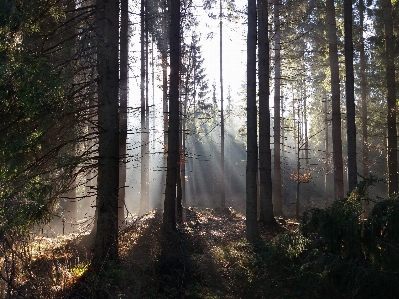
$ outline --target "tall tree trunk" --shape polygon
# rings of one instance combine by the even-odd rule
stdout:
[[[256,0],[248,0],[248,18],[247,53],[247,155],[246,178],[246,237],[248,241],[254,241],[259,238],[259,235],[257,221],[257,184],[256,180],[257,172],[258,153],[257,140],[257,118],[256,95],[256,50],[257,28]]]
[[[183,160],[181,165],[182,195],[182,203],[183,207],[187,207],[186,188],[186,127],[187,107],[187,103],[188,99],[186,95],[185,101],[183,105],[182,120],[182,130],[181,134],[182,138],[182,158]]]
[[[347,137],[348,159],[348,181],[349,193],[356,187],[357,181],[357,172],[356,149],[356,135],[355,112],[354,89],[354,81],[353,58],[353,48],[352,29],[353,17],[352,0],[344,0],[344,20],[345,38],[345,56],[346,78],[345,86],[346,88],[346,103],[347,121],[346,119],[347,127]]]
[[[267,0],[258,0],[258,14],[259,24],[258,39],[259,43],[258,48],[258,60],[259,65],[258,69],[259,83],[259,166],[260,210],[259,221],[273,225],[275,222],[273,211],[272,192],[271,165],[270,131],[269,88],[269,51],[268,28],[268,4]]]
[[[395,51],[393,29],[393,17],[391,0],[382,0],[383,6],[385,26],[385,40],[386,62],[386,71],[387,93],[387,134],[388,136],[387,141],[388,187],[388,197],[398,192],[397,155],[397,140],[396,117],[397,111],[396,102],[395,69]]]
[[[331,78],[332,113],[332,132],[333,154],[334,176],[334,193],[335,199],[344,198],[344,193],[343,168],[342,153],[341,126],[340,92],[339,79],[339,73],[338,56],[337,43],[336,26],[335,13],[334,0],[326,0],[326,13],[328,30],[329,44],[329,55]]]
[[[115,1],[96,0],[96,33],[97,39],[98,101],[99,105],[98,116],[99,144],[98,167],[98,201],[97,208],[98,212],[97,227],[94,252],[92,265],[96,271],[100,272],[105,261],[118,261],[118,198],[119,176],[119,114],[118,107],[119,72],[118,65],[119,9],[119,3]]]
[[[164,155],[163,166],[164,171],[162,172],[163,176],[163,183],[166,184],[166,175],[167,163],[168,141],[168,95],[167,84],[168,80],[167,75],[168,59],[166,50],[162,50],[161,56],[162,60],[162,90],[163,112],[163,125],[164,139],[163,143]],[[160,208],[162,207],[162,203],[160,203]]]
[[[123,225],[125,217],[125,200],[126,168],[126,162],[127,122],[127,114],[128,82],[128,44],[129,40],[128,31],[129,21],[128,0],[121,0],[121,18],[120,41],[120,95],[119,112],[120,116],[119,123],[119,154],[120,158],[119,173],[119,194],[118,217],[120,225]]]
[[[298,220],[300,217],[300,182],[301,184],[300,175],[300,170],[301,166],[300,161],[300,149],[301,151],[300,144],[300,131],[301,133],[300,126],[300,121],[301,123],[300,116],[300,112],[299,101],[298,99],[297,114],[297,133],[296,137],[297,161],[297,167],[296,171],[297,175],[296,182],[296,197],[295,214],[295,218]],[[295,115],[295,111],[294,109],[294,114],[292,115]]]
[[[167,71],[168,65],[168,30],[168,19],[169,13],[166,8],[167,8],[167,3],[164,1],[162,1],[162,9],[163,13],[162,18],[162,34],[163,38],[162,41],[161,56],[162,62],[162,91],[163,113],[163,133],[164,138],[163,145],[164,155],[163,166],[164,171],[162,172],[163,178],[163,184],[166,184],[167,155],[168,149],[168,134],[167,136],[168,128],[168,89],[167,91],[168,77]],[[158,203],[160,208],[162,208],[162,200]],[[162,196],[159,197],[162,198]]]
[[[141,186],[140,191],[140,214],[145,214],[148,210],[148,202],[147,185],[148,183],[147,178],[147,174],[149,170],[147,163],[147,154],[148,156],[147,147],[147,134],[148,128],[146,127],[147,121],[147,114],[146,87],[147,83],[146,54],[146,11],[145,12],[146,4],[146,0],[141,0],[141,56],[141,81],[140,85],[141,97],[141,164],[141,175],[140,182]]]
[[[309,147],[308,132],[308,124],[307,103],[307,99],[306,86],[305,84],[304,108],[303,106],[304,112],[304,134],[305,142],[304,146],[305,154],[306,171],[305,172],[307,176],[308,174],[310,179],[309,151]],[[309,207],[311,206],[310,193],[309,185],[310,181],[308,179],[306,182],[305,197],[307,204],[308,208]]]
[[[326,92],[323,88],[324,115],[325,133],[325,162],[324,183],[324,199],[326,204],[328,199],[329,198],[328,185],[329,164],[329,144],[328,119],[328,101],[327,97]]]
[[[219,14],[220,22],[220,85],[221,107],[221,179],[221,207],[224,208],[226,199],[225,198],[225,135],[224,113],[223,82],[223,50],[223,24],[222,20],[223,16],[222,7],[223,0],[219,0],[220,6],[220,16]]]
[[[98,148],[97,139],[98,105],[97,92],[97,84],[95,80],[97,73],[96,66],[91,64],[85,74],[88,78],[89,81],[88,86],[88,92],[87,96],[88,100],[88,108],[89,114],[87,120],[87,125],[88,137],[85,142],[85,149],[89,152],[90,158],[88,165],[88,170],[86,173],[85,198],[82,207],[82,211],[90,211],[88,214],[94,213],[94,225],[90,235],[95,236],[97,228],[97,190],[97,181],[98,165],[95,160],[97,155]],[[95,16],[91,16],[87,19],[87,23],[83,30],[89,30],[90,26],[94,23]],[[95,43],[95,33],[91,31],[86,43]],[[97,60],[96,53],[92,52],[90,55],[90,59]],[[95,4],[95,0],[86,1],[89,6]]]
[[[275,37],[274,48],[275,52],[274,56],[275,64],[274,95],[274,189],[273,187],[274,195],[274,211],[275,215],[281,216],[283,214],[282,209],[281,169],[281,150],[280,146],[281,142],[280,138],[281,132],[280,121],[281,123],[280,110],[280,103],[281,97],[280,92],[281,70],[280,43],[281,32],[280,27],[280,0],[274,0],[274,15]]]
[[[179,155],[179,75],[180,53],[180,0],[170,0],[170,12],[171,16],[170,21],[170,78],[169,101],[169,117],[168,140],[168,147],[167,170],[164,208],[163,219],[163,227],[168,230],[176,228],[176,221],[175,208],[176,192],[177,166]]]
[[[362,156],[362,173],[363,177],[369,177],[368,152],[368,134],[367,127],[368,123],[367,114],[367,94],[366,71],[366,62],[364,42],[364,35],[363,37],[364,29],[364,0],[359,0],[358,6],[359,4],[360,28],[360,80],[361,94],[362,116]],[[365,213],[363,214],[367,217],[369,213],[370,209],[369,203],[366,201],[364,201],[363,206]]]
[[[183,165],[182,162],[182,142],[183,138],[182,133],[182,123],[183,119],[182,114],[182,103],[180,100],[179,107],[180,114],[179,121],[179,157],[177,167],[177,186],[176,205],[177,217],[177,221],[181,223],[183,220],[183,206],[182,202],[183,198],[182,185],[182,173],[181,173]]]
[[[150,177],[149,179],[150,171],[150,127],[149,122],[150,118],[149,105],[149,15],[148,0],[145,0],[145,61],[145,120],[145,131],[144,138],[145,136],[144,148],[145,156],[144,154],[145,166],[145,199],[144,204],[142,207],[142,212],[144,213],[148,212],[150,208],[149,201],[149,187]]]

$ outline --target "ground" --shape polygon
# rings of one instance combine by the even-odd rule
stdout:
[[[134,218],[121,232],[119,241],[120,259],[118,264],[105,264],[103,273],[92,273],[88,272],[91,254],[90,235],[82,234],[71,234],[50,238],[38,237],[26,247],[31,251],[23,268],[14,280],[14,296],[24,298],[278,298],[282,295],[292,298],[289,288],[284,286],[285,282],[277,281],[272,274],[267,272],[257,260],[260,255],[253,254],[257,249],[245,241],[245,217],[230,209],[204,209],[189,208],[185,210],[184,220],[175,232],[163,233],[161,228],[162,216],[161,212],[151,212],[141,217]],[[267,242],[283,231],[296,229],[296,223],[283,221],[276,226],[259,226],[263,241]]]

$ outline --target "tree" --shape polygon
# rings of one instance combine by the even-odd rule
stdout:
[[[341,124],[340,94],[339,77],[338,54],[337,43],[336,26],[335,13],[334,0],[326,0],[326,20],[328,29],[329,51],[329,56],[331,79],[331,88],[332,110],[332,132],[333,154],[334,178],[334,191],[335,199],[344,198],[343,170],[342,153]]]
[[[367,94],[366,71],[365,40],[363,34],[364,36],[364,0],[359,0],[358,7],[360,22],[360,51],[360,77],[361,99],[362,123],[362,173],[363,177],[369,177],[369,167],[368,148],[368,144],[367,115]],[[367,216],[369,213],[369,203],[364,202],[365,215]]]
[[[119,67],[118,60],[119,14],[119,3],[115,1],[96,0],[96,25],[97,47],[97,66],[98,76],[97,80],[98,90],[98,129],[99,133],[97,207],[98,213],[94,252],[92,263],[94,269],[101,270],[105,261],[118,261],[118,199],[119,177],[119,113],[118,109]]]
[[[141,79],[140,83],[141,97],[141,164],[141,178],[140,201],[140,214],[144,214],[148,211],[149,205],[148,190],[149,192],[148,180],[149,166],[148,145],[149,141],[148,134],[149,136],[148,119],[148,84],[147,80],[148,74],[148,50],[147,52],[148,44],[148,12],[147,14],[148,6],[146,0],[141,0],[141,8],[140,19],[141,29],[140,33],[141,43],[141,73],[140,77]]]
[[[167,168],[166,183],[164,207],[163,220],[163,225],[166,230],[175,229],[176,225],[175,205],[176,199],[177,167],[179,155],[179,82],[180,78],[179,74],[180,58],[180,21],[181,17],[180,8],[180,0],[170,0],[170,55],[170,76],[169,99],[169,117],[168,140],[168,147]]]
[[[270,130],[269,90],[269,51],[268,28],[268,4],[267,0],[259,0],[258,5],[258,17],[259,21],[258,38],[259,43],[258,48],[258,61],[259,66],[258,70],[259,82],[259,171],[260,205],[260,221],[271,224],[275,222],[273,211],[272,192],[271,165]]]
[[[220,12],[219,16],[220,20],[220,54],[220,93],[221,101],[220,99],[221,107],[221,163],[221,207],[224,208],[226,199],[225,196],[225,128],[224,117],[224,113],[223,82],[223,44],[223,21],[222,19],[223,15],[222,10],[223,4],[222,6],[223,0],[219,0],[220,6]]]
[[[34,224],[48,222],[53,215],[61,194],[65,194],[73,185],[87,156],[85,152],[76,152],[72,150],[76,144],[81,144],[85,138],[81,124],[85,119],[84,102],[79,91],[85,87],[84,83],[74,84],[77,77],[77,62],[80,58],[76,51],[75,24],[82,19],[74,15],[73,8],[74,0],[45,3],[38,1],[30,1],[20,5],[14,1],[2,1],[0,11],[0,97],[0,135],[2,142],[0,152],[0,186],[1,190],[0,201],[3,206],[13,207],[0,212],[1,223],[0,228],[6,235],[27,230]],[[50,4],[52,11],[48,10]]]
[[[128,30],[129,22],[128,0],[121,0],[121,18],[120,41],[120,92],[119,111],[120,115],[119,124],[119,154],[120,158],[119,175],[119,191],[118,195],[119,201],[118,212],[118,216],[120,223],[124,221],[125,215],[124,216],[125,200],[126,168],[127,159],[126,158],[127,150],[126,152],[127,129],[127,114],[128,82],[128,54],[129,34]]]
[[[259,236],[257,221],[257,185],[258,157],[257,134],[257,118],[256,95],[256,51],[257,29],[256,0],[248,0],[248,22],[247,45],[247,155],[246,178],[246,237],[248,241],[255,241]]]
[[[355,112],[354,89],[353,53],[352,24],[352,10],[352,0],[344,0],[344,18],[345,40],[345,59],[346,79],[345,83],[346,91],[346,109],[347,115],[346,119],[347,127],[347,137],[348,159],[348,177],[349,193],[357,186],[357,172],[356,149],[356,135]]]
[[[281,133],[281,129],[280,125],[281,121],[280,112],[280,107],[281,93],[280,89],[281,75],[281,67],[280,44],[281,33],[280,24],[280,7],[281,5],[280,0],[274,0],[274,28],[275,32],[274,49],[275,74],[274,85],[274,186],[273,190],[274,200],[274,211],[276,215],[282,215],[282,195],[281,168],[281,150],[280,146],[281,142],[280,137]]]
[[[388,185],[388,195],[391,196],[398,192],[397,156],[397,140],[396,117],[397,113],[396,102],[395,69],[395,52],[393,28],[393,23],[392,4],[391,0],[381,0],[384,11],[385,41],[386,72],[387,102],[387,151]]]

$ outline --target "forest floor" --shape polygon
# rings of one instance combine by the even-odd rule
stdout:
[[[261,246],[257,248],[245,241],[245,220],[244,216],[231,210],[187,208],[185,212],[183,224],[179,224],[176,232],[164,233],[161,228],[162,220],[162,212],[152,212],[132,220],[121,232],[119,240],[120,256],[120,263],[104,266],[105,272],[100,274],[87,272],[92,251],[90,245],[90,235],[72,234],[51,238],[38,237],[30,246],[30,262],[22,265],[23,271],[16,276],[13,291],[16,298],[210,298],[299,298],[296,291],[290,288],[289,278],[279,278],[268,265],[262,262],[262,257],[265,253]],[[284,231],[297,229],[297,223],[281,220],[279,225],[271,226],[260,226],[260,232],[264,244],[271,241],[276,235]]]

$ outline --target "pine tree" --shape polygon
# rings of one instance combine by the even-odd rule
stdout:
[[[259,43],[258,50],[259,69],[258,73],[259,79],[259,177],[260,199],[260,221],[269,224],[274,224],[275,222],[273,211],[272,192],[271,166],[270,129],[269,91],[269,50],[268,27],[268,4],[267,0],[259,0],[258,5],[258,16],[259,22],[258,39]]]
[[[176,194],[177,172],[177,166],[179,154],[179,82],[180,78],[179,74],[180,58],[180,21],[181,17],[180,6],[180,0],[170,0],[170,43],[170,78],[169,101],[169,117],[168,140],[167,170],[165,196],[163,219],[163,225],[166,230],[174,230],[176,226],[176,217],[175,212]]]
[[[98,187],[97,195],[98,199],[97,206],[98,213],[96,238],[92,265],[96,270],[101,271],[104,261],[118,261],[118,199],[119,177],[119,115],[118,106],[119,70],[118,66],[119,8],[119,3],[100,0],[96,0],[96,30],[97,38],[98,102],[99,106],[98,111],[99,147],[98,164]]]
[[[257,119],[256,96],[256,51],[257,29],[256,0],[248,0],[248,22],[247,45],[247,155],[246,178],[246,237],[248,241],[254,241],[259,238],[259,235],[257,221],[257,196],[258,190],[257,185],[258,157],[257,134]]]

